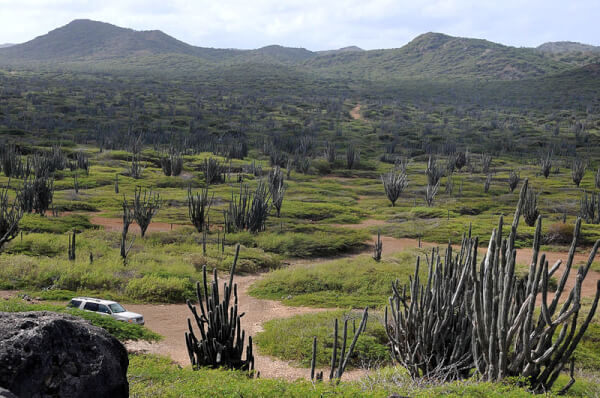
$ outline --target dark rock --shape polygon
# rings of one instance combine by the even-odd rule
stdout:
[[[0,313],[0,386],[21,397],[62,397],[77,398],[109,397],[113,398],[128,397],[128,383],[127,379],[128,357],[124,346],[116,339],[103,329],[92,325],[81,319],[68,315],[49,312]]]
[[[8,390],[4,388],[0,387],[0,398],[18,398],[18,397]]]

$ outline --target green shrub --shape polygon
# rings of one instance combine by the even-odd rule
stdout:
[[[250,293],[254,296],[262,298],[281,300],[288,305],[323,307],[343,307],[362,308],[366,306],[379,307],[385,305],[390,294],[391,281],[398,279],[402,282],[408,280],[409,276],[413,275],[416,258],[415,252],[407,251],[391,257],[384,257],[380,262],[376,262],[370,255],[364,255],[349,259],[336,260],[304,267],[286,268],[274,271],[251,286]]]
[[[174,277],[164,277],[153,275],[146,275],[141,278],[131,279],[128,283],[125,290],[125,294],[133,299],[154,302],[185,302],[186,299],[194,297],[194,285],[189,279]]]

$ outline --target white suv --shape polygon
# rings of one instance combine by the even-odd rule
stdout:
[[[137,313],[127,311],[118,303],[114,301],[85,297],[77,297],[70,300],[68,307],[94,312],[104,315],[108,315],[120,321],[142,325],[145,323],[142,315]]]

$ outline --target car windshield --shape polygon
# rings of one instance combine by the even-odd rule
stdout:
[[[109,306],[113,313],[117,313],[126,312],[126,311],[120,304],[116,303],[112,304],[109,305]]]

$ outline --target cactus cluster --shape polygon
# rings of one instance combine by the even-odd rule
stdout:
[[[593,224],[600,224],[600,193],[594,194],[590,194],[589,197],[586,191],[580,201],[580,217],[588,223]]]
[[[284,183],[284,175],[279,166],[276,166],[268,173],[269,189],[272,200],[272,203],[276,210],[276,215],[279,219],[281,213],[281,209],[286,189]]]
[[[381,175],[381,180],[383,184],[386,195],[392,204],[392,207],[394,207],[397,200],[408,184],[407,174],[403,171],[398,171],[395,169],[387,173]]]
[[[248,342],[243,359],[245,336],[245,332],[241,327],[241,319],[244,314],[239,312],[237,285],[233,283],[234,275],[239,253],[240,246],[238,244],[232,266],[230,270],[229,283],[224,283],[222,299],[220,293],[216,269],[213,270],[213,280],[209,289],[206,266],[203,266],[203,283],[197,282],[196,291],[200,312],[188,299],[187,304],[192,313],[199,335],[198,337],[192,324],[192,320],[188,318],[188,331],[184,334],[188,353],[193,369],[198,369],[202,367],[220,368],[218,367],[248,371],[254,370],[254,360],[252,344],[252,337],[248,335]]]
[[[417,273],[409,286],[400,291],[396,283],[393,287],[394,295],[390,301],[392,320],[386,323],[395,358],[415,377],[426,375],[448,379],[466,377],[475,369],[485,381],[496,381],[509,377],[525,377],[534,392],[549,391],[560,373],[572,359],[573,353],[594,316],[600,296],[600,281],[590,309],[584,319],[580,321],[582,302],[581,291],[583,282],[593,262],[600,245],[600,240],[594,245],[587,263],[578,269],[575,285],[568,291],[566,286],[573,264],[581,227],[581,219],[577,220],[567,261],[555,292],[549,302],[549,280],[561,265],[560,261],[550,267],[544,254],[540,255],[542,216],[538,217],[534,236],[533,253],[528,274],[522,278],[515,274],[516,256],[515,239],[529,185],[525,179],[508,237],[503,238],[503,218],[492,233],[486,254],[481,262],[477,261],[477,239],[466,238],[459,255],[453,261],[448,248],[445,267],[431,260],[427,284],[420,283]],[[562,390],[567,391],[574,382],[571,365],[571,380]],[[538,299],[541,304],[540,311],[535,311]],[[411,296],[408,302],[407,290]]]
[[[208,220],[208,213],[212,204],[214,193],[209,199],[208,187],[204,188],[200,193],[192,194],[191,185],[188,189],[188,214],[190,220],[198,232],[203,232],[207,226]]]
[[[225,181],[225,168],[221,162],[217,159],[213,158],[209,158],[204,160],[203,168],[202,168],[204,175],[206,184],[213,184],[223,182]]]
[[[240,185],[240,191],[237,199],[232,191],[232,197],[228,210],[224,212],[225,228],[226,232],[233,232],[246,230],[252,232],[259,232],[264,230],[270,207],[269,201],[272,197],[262,180],[260,180],[254,192],[250,192],[248,185]]]

